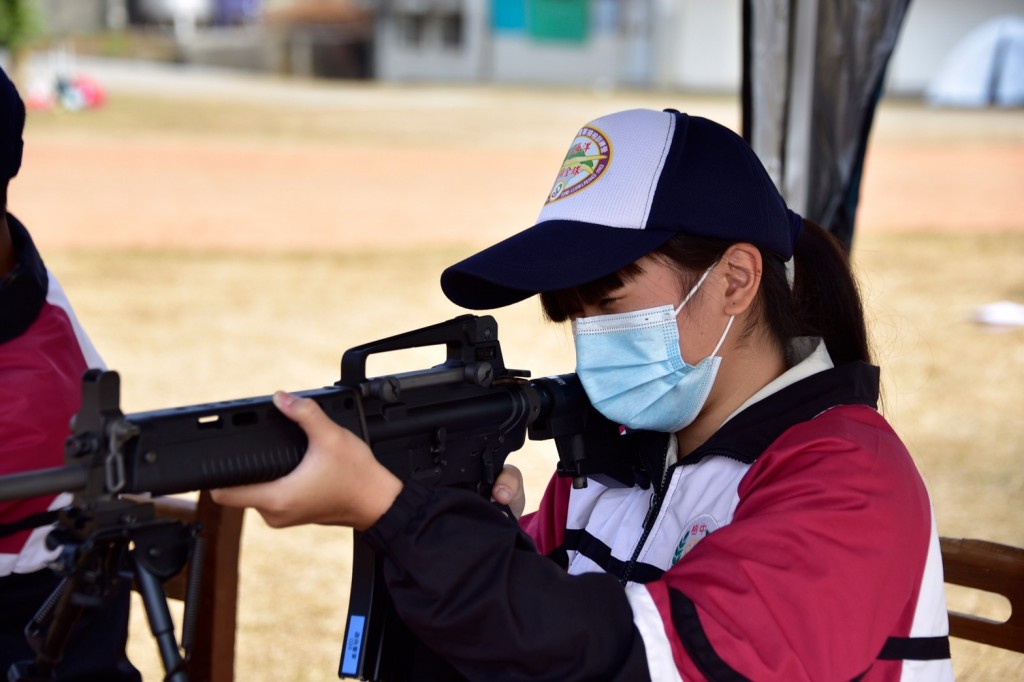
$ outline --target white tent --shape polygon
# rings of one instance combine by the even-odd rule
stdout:
[[[991,20],[973,30],[959,42],[947,56],[938,72],[926,87],[925,98],[928,103],[939,106],[966,107],[981,107],[990,106],[1011,107],[1024,106],[1024,17],[1009,16]]]

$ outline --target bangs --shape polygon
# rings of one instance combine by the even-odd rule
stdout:
[[[540,298],[545,315],[550,321],[558,323],[563,322],[582,312],[585,306],[596,304],[613,292],[642,273],[643,269],[638,263],[634,262],[615,272],[580,286],[552,292],[542,292]]]
[[[552,322],[563,322],[581,313],[585,306],[597,304],[611,293],[644,272],[638,260],[610,274],[581,286],[550,292],[542,292],[540,296],[545,316]],[[730,242],[718,239],[678,234],[647,255],[679,269],[680,282],[683,288],[691,288],[700,274],[722,257]]]

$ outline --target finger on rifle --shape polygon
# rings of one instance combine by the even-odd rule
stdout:
[[[325,423],[334,424],[315,401],[308,398],[303,398],[284,391],[276,391],[273,396],[273,403],[283,414],[303,428],[307,433]]]
[[[241,507],[254,507],[258,508],[275,503],[281,494],[281,486],[278,481],[267,482],[220,489],[211,491],[214,501],[221,505]],[[307,434],[327,424],[333,424],[315,401],[297,396],[284,391],[277,391],[273,396],[274,405],[287,417],[298,424]]]
[[[521,515],[525,507],[525,494],[523,478],[520,470],[512,465],[506,465],[497,477],[491,493],[494,500],[510,507],[517,518]]]
[[[217,504],[230,507],[260,507],[266,500],[272,496],[272,492],[268,490],[269,482],[225,488],[214,489],[210,491],[213,501]]]

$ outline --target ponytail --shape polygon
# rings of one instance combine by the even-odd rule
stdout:
[[[786,266],[780,259],[766,254],[760,292],[755,304],[761,307],[759,318],[772,338],[785,350],[791,338],[805,336],[822,338],[832,359],[837,365],[853,361],[871,362],[860,294],[851,270],[847,253],[833,236],[814,222],[804,219],[802,230],[794,249],[795,272],[792,287],[787,279]]]
[[[802,233],[794,248],[795,272],[793,297],[802,335],[823,337],[832,360],[837,364],[854,361],[870,362],[871,358],[862,302],[858,286],[851,270],[848,254],[836,238],[814,222],[804,219]]]

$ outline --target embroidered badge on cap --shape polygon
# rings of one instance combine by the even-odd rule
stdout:
[[[578,133],[571,145],[547,200],[547,204],[564,198],[591,185],[604,173],[610,163],[612,152],[611,145],[605,134],[596,128],[585,126]]]

